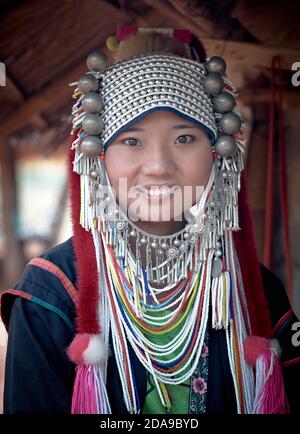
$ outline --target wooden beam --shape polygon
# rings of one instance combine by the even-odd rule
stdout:
[[[300,59],[300,51],[276,47],[265,46],[251,43],[228,41],[203,37],[203,32],[191,21],[183,17],[169,5],[158,0],[144,0],[146,4],[153,6],[156,10],[167,18],[175,22],[180,26],[188,27],[200,37],[206,49],[209,56],[214,55],[222,55],[228,63],[233,64],[237,67],[241,65],[248,67],[252,66],[265,68],[270,67],[272,59],[274,55],[281,55],[283,68],[290,69],[292,64]],[[45,111],[51,107],[57,107],[68,99],[72,105],[72,88],[69,87],[69,83],[77,80],[86,70],[85,64],[81,63],[59,80],[47,86],[39,92],[27,100],[9,116],[3,119],[0,125],[0,134],[8,135],[28,124],[30,119],[39,113]]]
[[[184,16],[191,20],[209,37],[225,39],[229,37],[232,40],[244,40],[244,37],[249,36],[249,32],[245,28],[237,19],[232,18],[231,14],[232,10],[231,4],[227,0],[215,2],[212,4],[204,0],[200,0],[192,2],[188,0],[169,0],[173,7]]]
[[[10,76],[6,71],[6,90],[8,90],[8,94],[11,94],[13,101],[21,105],[25,101],[25,97],[23,93],[18,84]],[[31,121],[35,126],[41,129],[46,129],[48,125],[46,121],[40,113],[36,113],[32,118]]]
[[[197,34],[201,37],[207,35],[206,31],[200,28],[191,20],[185,17],[172,7],[168,1],[154,0],[144,0],[144,3],[156,9],[159,13],[172,22],[176,23],[178,26],[190,29],[192,31]]]
[[[207,5],[199,1],[195,5],[191,4],[190,6],[190,2],[186,0],[169,0],[172,5],[175,9],[179,13],[195,23],[198,29],[202,31],[206,36],[213,37],[225,37],[228,33],[228,28],[225,29],[223,25],[217,27],[212,21],[202,16],[203,11],[207,10]],[[196,13],[195,15],[191,15],[192,12]]]
[[[2,211],[3,218],[2,220],[4,239],[5,256],[2,260],[3,271],[2,269],[2,283],[5,287],[13,285],[18,279],[24,267],[24,257],[17,231],[17,218],[18,214],[17,197],[17,188],[16,183],[14,150],[12,146],[10,146],[7,138],[2,138],[0,141],[0,155],[1,177]]]
[[[273,56],[280,56],[283,70],[291,70],[292,64],[300,60],[300,50],[293,49],[289,49],[285,47],[264,45],[262,44],[242,42],[221,40],[217,39],[201,38],[203,43],[208,52],[209,56],[216,55],[222,55],[228,62],[233,63],[237,66],[242,65],[248,67],[267,68],[271,67]]]
[[[201,40],[207,52],[208,56],[217,55],[223,56],[228,63],[245,66],[267,68],[271,67],[272,59],[275,56],[280,56],[283,70],[291,70],[292,63],[299,61],[300,57],[300,50],[292,49],[285,47],[264,45],[255,43],[240,42],[206,37],[206,33],[201,29],[190,19],[176,11],[168,2],[160,0],[143,0],[146,4],[153,7],[168,19],[172,20],[179,26],[186,27],[195,33]]]
[[[241,90],[238,99],[242,101],[243,104],[248,105],[252,105],[260,103],[268,103],[270,100],[270,89],[264,88],[257,88],[246,88]],[[300,107],[300,90],[285,90],[284,92],[283,105],[284,109],[287,109],[291,108]]]
[[[0,135],[8,135],[20,129],[29,123],[31,119],[38,117],[42,123],[39,113],[48,110],[51,106],[56,107],[69,100],[71,109],[73,88],[69,88],[69,84],[75,81],[88,70],[84,61],[70,71],[62,78],[53,83],[50,84],[34,95],[30,98],[26,100],[11,114],[2,120],[0,124]],[[132,20],[136,20],[134,24],[141,25],[153,25],[157,18],[157,13],[155,10],[151,10],[148,14],[143,17],[133,16],[129,16],[125,22]],[[90,42],[90,46],[96,45],[91,40]],[[107,52],[106,46],[101,48]],[[99,43],[98,38],[96,43]]]
[[[69,88],[69,83],[76,81],[87,69],[86,65],[82,63],[69,72],[61,79],[47,86],[42,90],[30,98],[24,101],[24,103],[7,118],[3,120],[0,126],[0,134],[8,135],[28,124],[30,119],[38,113],[45,111],[52,106],[54,107],[58,105],[59,101],[63,101],[70,100],[70,108],[72,103],[72,94],[73,88]]]

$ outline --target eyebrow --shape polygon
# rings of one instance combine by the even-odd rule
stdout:
[[[173,126],[172,125],[172,129],[177,129],[175,130],[182,129],[193,129],[197,128],[197,127],[193,125],[182,124],[178,124]],[[142,128],[140,128],[133,126],[131,127],[129,127],[123,130],[122,133],[131,132],[135,132],[146,131]]]
[[[198,128],[194,125],[181,124],[179,125],[175,125],[171,128],[176,129],[185,129],[185,128],[189,129]]]
[[[121,131],[121,133],[131,132],[144,131],[144,129],[136,127],[132,126],[134,127],[129,127],[124,129],[124,130]]]

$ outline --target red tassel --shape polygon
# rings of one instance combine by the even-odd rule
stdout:
[[[71,414],[110,414],[111,410],[105,385],[102,377],[101,370],[99,367],[87,365],[79,365],[76,370],[76,375],[74,385],[72,400],[72,405]]]
[[[255,396],[253,408],[253,414],[289,414],[289,406],[285,391],[283,375],[279,358],[280,350],[279,345],[277,340],[268,340],[264,338],[256,336],[250,336],[244,343],[244,352],[245,360],[250,364],[256,366],[256,381]]]

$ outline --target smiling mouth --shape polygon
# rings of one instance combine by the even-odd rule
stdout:
[[[180,190],[180,187],[176,185],[172,186],[164,186],[160,187],[156,186],[151,186],[151,188],[147,187],[139,187],[136,189],[146,197],[146,198],[151,199],[162,199],[170,197],[171,194],[178,190]]]

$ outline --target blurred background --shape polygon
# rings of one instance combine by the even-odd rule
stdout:
[[[201,38],[209,56],[222,55],[228,64],[228,76],[240,91],[239,104],[246,123],[248,142],[246,161],[249,186],[249,198],[254,220],[259,258],[280,277],[284,283],[295,311],[300,314],[300,257],[298,249],[300,242],[300,153],[299,148],[300,126],[300,67],[300,33],[299,28],[300,4],[294,1],[216,0],[197,1],[181,0],[91,0],[87,1],[71,0],[26,1],[2,0],[0,6],[0,75],[0,279],[0,290],[13,286],[28,260],[72,236],[70,221],[66,169],[67,141],[71,126],[72,89],[68,84],[75,81],[86,71],[85,58],[93,49],[103,49],[109,54],[105,44],[108,36],[114,35],[118,24],[142,26],[188,28]]]

